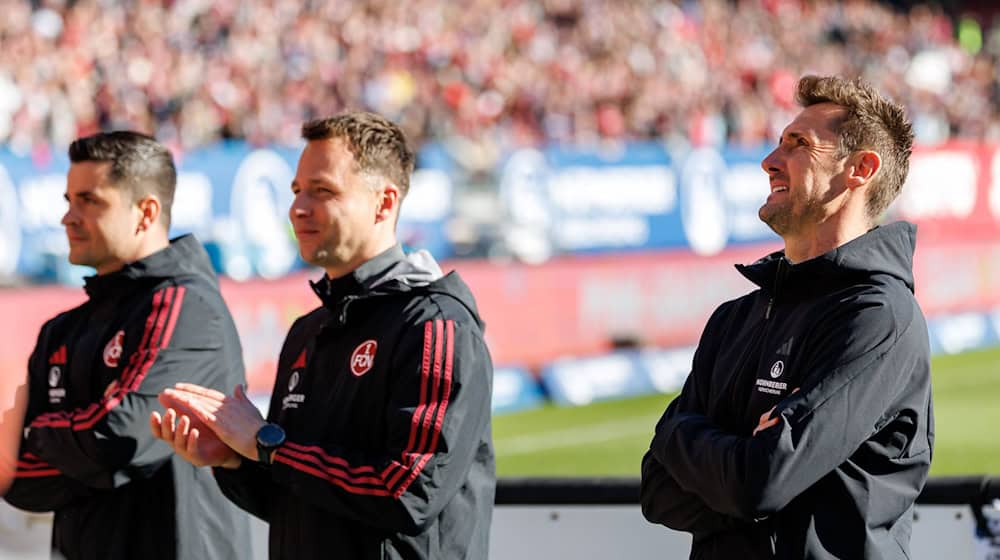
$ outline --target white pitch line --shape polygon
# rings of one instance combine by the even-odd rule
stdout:
[[[571,428],[520,436],[509,437],[497,440],[494,445],[498,455],[503,456],[527,454],[557,448],[573,447],[617,439],[626,436],[648,434],[651,438],[659,415],[628,418]]]

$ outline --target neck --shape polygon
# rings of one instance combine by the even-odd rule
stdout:
[[[331,265],[324,267],[328,278],[335,279],[351,273],[366,262],[394,246],[397,242],[394,233],[389,236],[382,236],[368,245],[361,251],[349,262],[338,265]]]
[[[96,267],[96,271],[98,275],[103,275],[118,271],[128,263],[135,262],[148,256],[169,246],[169,240],[167,232],[158,228],[154,231],[150,231],[143,236],[134,250],[123,256],[119,259]]]
[[[815,258],[839,247],[865,234],[869,229],[867,224],[858,223],[851,227],[840,227],[827,231],[813,232],[807,235],[785,236],[785,257],[794,264]]]

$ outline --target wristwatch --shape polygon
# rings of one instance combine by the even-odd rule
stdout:
[[[283,429],[277,424],[268,423],[262,426],[256,433],[256,444],[259,462],[266,464],[271,464],[271,456],[273,451],[285,442],[286,435]]]

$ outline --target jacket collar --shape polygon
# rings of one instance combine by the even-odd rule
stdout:
[[[361,295],[371,290],[376,281],[384,277],[386,271],[405,259],[405,255],[400,245],[397,244],[363,263],[353,271],[340,277],[332,279],[326,274],[318,281],[310,281],[310,286],[326,307],[333,308],[346,296],[356,296]]]
[[[916,226],[907,222],[897,222],[874,228],[865,234],[820,256],[793,265],[785,258],[784,251],[773,252],[750,265],[735,265],[740,273],[767,292],[775,296],[779,284],[784,295],[825,293],[876,275],[890,275],[901,281],[913,292],[914,287],[912,269],[916,238]]]
[[[207,254],[196,238],[189,234],[171,240],[168,246],[134,262],[126,263],[120,270],[107,274],[84,277],[84,290],[91,299],[99,299],[112,296],[119,296],[128,291],[133,290],[148,283],[156,283],[170,277],[198,275],[210,278],[212,282],[217,282]]]

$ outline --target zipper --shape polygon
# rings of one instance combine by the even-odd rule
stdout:
[[[787,262],[785,258],[781,257],[778,262],[777,269],[771,293],[765,313],[765,321],[770,319],[774,304],[784,279],[787,274]]]
[[[360,297],[355,295],[356,296],[345,296],[341,308],[338,318],[338,322],[339,326],[343,326],[346,324],[348,307],[352,302],[357,300]]]

